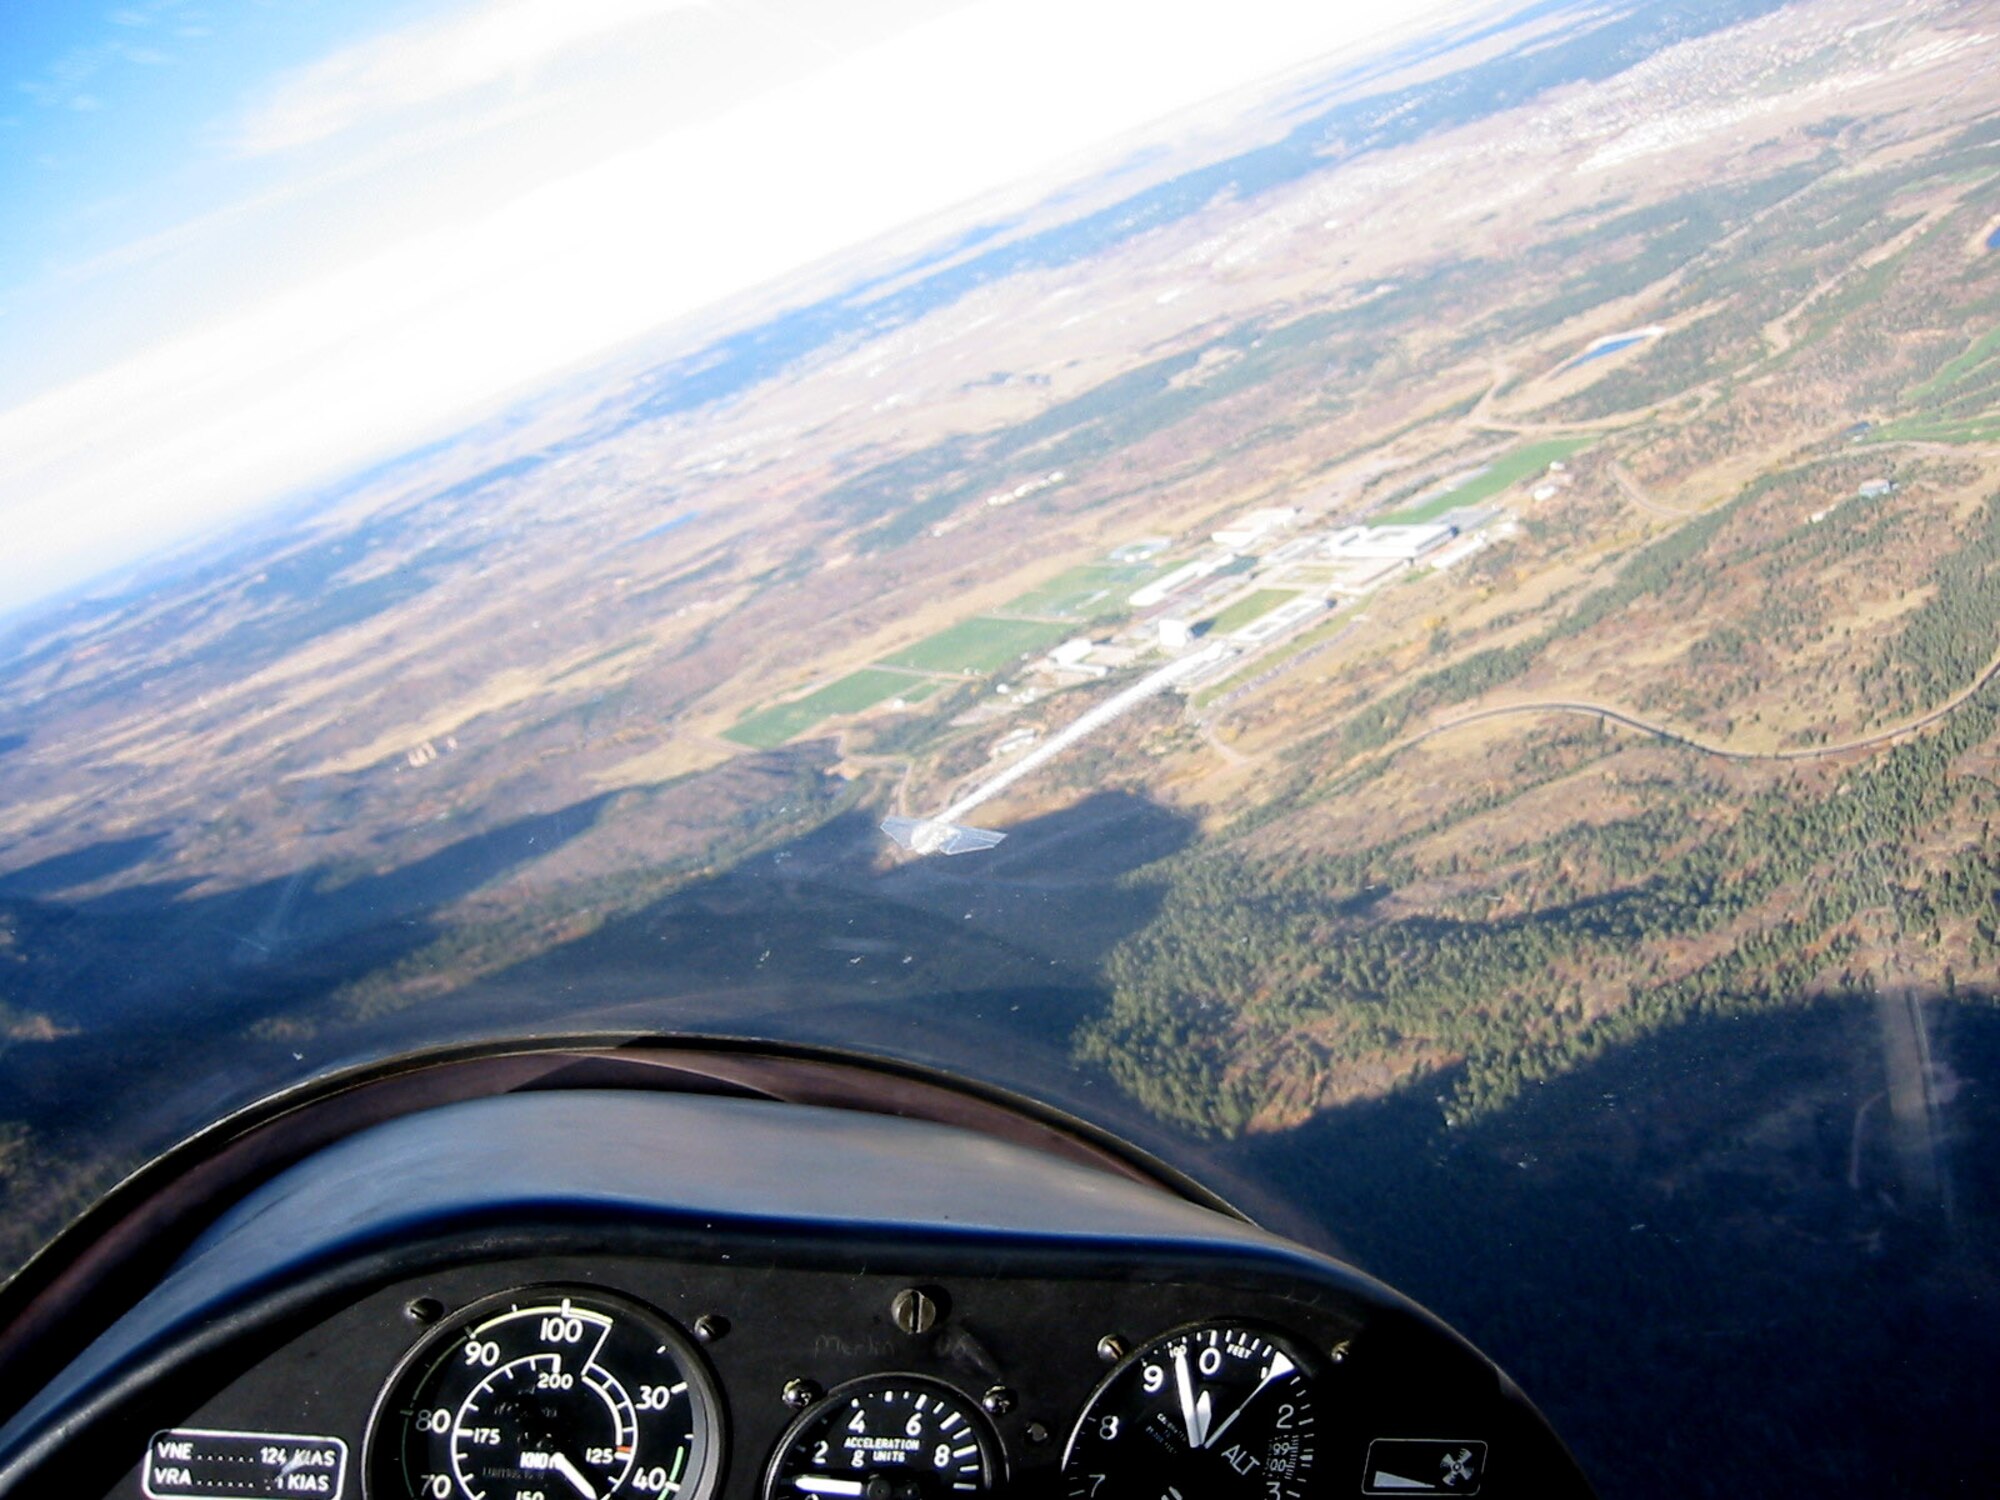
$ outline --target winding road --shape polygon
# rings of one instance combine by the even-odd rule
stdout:
[[[1621,493],[1638,508],[1651,514],[1674,520],[1686,520],[1702,514],[1702,510],[1688,510],[1671,507],[1649,497],[1635,478],[1620,461],[1613,459],[1608,464],[1608,473]]]
[[[1509,717],[1564,713],[1598,718],[1659,739],[1723,759],[1742,762],[1769,761],[1807,761],[1875,748],[1918,733],[1947,717],[2000,674],[2000,655],[1996,655],[1973,681],[1938,706],[1917,717],[1864,736],[1832,744],[1773,751],[1749,751],[1707,742],[1608,705],[1580,700],[1544,700],[1485,708],[1429,727],[1396,745],[1387,753],[1394,754],[1436,736],[1478,723]]]

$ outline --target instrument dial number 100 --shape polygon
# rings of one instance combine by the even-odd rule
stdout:
[[[441,1325],[412,1352],[377,1403],[365,1462],[370,1500],[705,1500],[720,1464],[720,1401],[698,1355],[681,1334],[651,1309],[594,1289],[531,1288],[475,1303]]]

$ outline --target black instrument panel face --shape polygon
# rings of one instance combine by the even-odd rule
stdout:
[[[241,1500],[767,1500],[914,1500],[972,1494],[1280,1500],[1325,1496],[1585,1494],[1558,1443],[1481,1358],[1419,1317],[1272,1269],[1081,1263],[1060,1254],[1001,1265],[989,1251],[960,1265],[947,1256],[849,1271],[649,1254],[559,1254],[461,1261],[392,1282],[267,1343],[249,1369],[166,1384],[110,1494],[120,1500],[237,1496]]]
[[[911,1500],[997,1494],[1006,1478],[997,1445],[972,1398],[943,1381],[893,1372],[844,1384],[810,1405],[780,1440],[764,1483],[765,1500],[864,1500],[871,1495]]]
[[[1063,1494],[1078,1500],[1153,1500],[1173,1493],[1202,1495],[1210,1500],[1303,1500],[1319,1491],[1320,1392],[1330,1385],[1321,1354],[1279,1330],[1214,1322],[1177,1329],[1142,1346],[1106,1378],[1073,1426],[1062,1465]]]
[[[500,1294],[459,1310],[416,1346],[385,1389],[370,1422],[364,1467],[366,1492],[383,1500],[489,1500],[547,1493],[597,1500],[618,1496],[702,1495],[721,1457],[720,1400],[704,1364],[684,1334],[648,1307],[595,1289],[537,1286]]]

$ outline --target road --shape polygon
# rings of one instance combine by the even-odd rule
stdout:
[[[1226,654],[1226,648],[1218,643],[1198,649],[1161,667],[1088,710],[1017,761],[965,793],[935,817],[935,821],[948,824],[960,823],[969,813],[1084,738]]]
[[[1396,745],[1388,753],[1392,754],[1436,736],[1477,723],[1504,718],[1561,713],[1593,717],[1719,758],[1742,762],[1766,761],[1781,762],[1816,760],[1875,748],[1918,733],[1947,717],[2000,674],[2000,654],[1996,656],[1972,682],[1943,703],[1924,714],[1870,734],[1834,744],[1773,751],[1747,751],[1704,741],[1611,706],[1582,700],[1542,700],[1483,709],[1429,727]]]
[[[1649,496],[1622,463],[1614,459],[1608,466],[1608,472],[1621,493],[1635,506],[1651,514],[1669,519],[1686,520],[1702,513],[1698,510],[1685,510],[1667,506]]]

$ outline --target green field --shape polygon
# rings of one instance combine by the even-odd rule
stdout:
[[[1212,633],[1219,635],[1229,634],[1245,626],[1286,602],[1298,596],[1299,590],[1283,589],[1259,589],[1236,601],[1212,618]]]
[[[1527,445],[1499,459],[1482,472],[1448,492],[1411,507],[1370,518],[1369,525],[1425,524],[1455,509],[1477,505],[1547,467],[1550,462],[1564,459],[1596,440],[1592,436],[1549,439]]]
[[[1884,423],[1867,434],[1868,442],[1913,441],[1956,443],[1983,443],[2000,441],[2000,418],[1954,420],[1913,417]]]
[[[856,712],[898,695],[913,701],[933,690],[936,684],[895,671],[869,666],[846,675],[799,698],[754,711],[724,732],[727,738],[753,748],[770,749],[786,743],[832,715]]]
[[[1910,388],[1907,397],[1921,408],[1920,412],[1881,424],[1869,434],[1870,441],[1913,440],[1955,443],[1990,442],[2000,438],[2000,329],[1992,329],[1975,339],[1965,351],[1949,361],[1928,379]]]
[[[1946,363],[1935,375],[1910,389],[1909,396],[1920,403],[1929,403],[1941,397],[1947,397],[1982,365],[2000,356],[2000,327],[1979,336],[1966,351]]]
[[[1123,607],[1128,594],[1163,571],[1149,563],[1122,564],[1098,563],[1072,568],[1005,605],[1011,613],[1079,618],[1116,612]]]
[[[984,675],[999,671],[1030,652],[1049,646],[1071,633],[1071,626],[1063,622],[979,616],[953,625],[885,659],[883,665],[921,671]]]
[[[858,712],[895,696],[913,704],[933,694],[941,684],[936,679],[910,675],[915,672],[987,675],[1011,665],[1021,656],[1053,644],[1073,629],[1067,622],[981,616],[951,626],[886,659],[885,663],[859,669],[797,698],[754,710],[724,732],[727,739],[757,749],[773,749],[804,734],[827,717]],[[1066,573],[1037,593],[1050,590],[1072,575]],[[1108,568],[1072,571],[1142,572],[1146,571]]]

